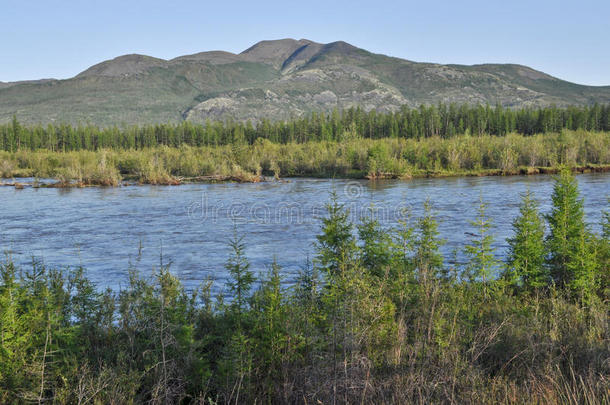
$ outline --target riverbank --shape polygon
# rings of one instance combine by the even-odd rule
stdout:
[[[125,181],[140,184],[175,185],[191,182],[259,182],[268,178],[301,177],[370,179],[406,179],[423,177],[526,175],[556,173],[561,166],[571,167],[576,172],[610,172],[610,132],[564,131],[560,133],[526,136],[511,134],[502,137],[486,135],[476,137],[464,135],[446,139],[436,137],[417,139],[386,138],[382,139],[353,139],[341,142],[316,142],[277,144],[261,138],[251,144],[194,147],[185,145],[178,147],[161,146],[145,149],[58,152],[46,150],[20,150],[16,152],[0,152],[0,177],[7,179],[26,177],[56,179],[55,183],[44,187],[121,186]],[[4,181],[19,188],[19,183]]]
[[[84,181],[60,181],[56,179],[46,179],[45,183],[34,177],[16,175],[15,178],[0,180],[0,187],[12,187],[16,189],[33,188],[73,188],[92,187],[115,186],[154,185],[177,186],[187,184],[221,183],[225,182],[242,183],[254,183],[274,181],[290,181],[290,179],[278,178],[271,176],[255,176],[240,177],[228,175],[215,175],[184,178],[176,177],[171,177],[166,180],[153,183],[143,182],[133,177],[126,177],[116,184],[108,184],[88,183]],[[353,173],[341,178],[359,180],[408,180],[422,178],[476,177],[511,176],[552,175],[559,173],[560,167],[521,167],[515,170],[507,171],[498,169],[492,170],[453,172],[448,171],[415,173],[407,177],[400,177],[390,173],[379,176],[371,176],[363,172]],[[587,165],[570,167],[571,172],[579,174],[592,173],[610,173],[610,165]],[[316,175],[300,176],[302,177],[332,179],[340,179],[336,176]]]

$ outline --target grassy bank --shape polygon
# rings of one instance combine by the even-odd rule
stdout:
[[[185,181],[231,180],[238,181],[259,181],[261,176],[296,177],[406,178],[428,176],[533,174],[543,172],[553,172],[558,166],[568,166],[590,171],[607,170],[610,166],[610,132],[563,131],[562,132],[525,136],[514,134],[503,136],[456,136],[447,139],[436,137],[417,139],[388,138],[375,140],[356,137],[339,142],[322,141],[281,144],[258,138],[252,145],[243,143],[230,145],[193,147],[185,145],[175,148],[164,146],[143,149],[58,152],[46,150],[21,150],[14,152],[0,152],[0,176],[5,178],[18,177],[54,178],[65,184],[117,186],[125,179],[150,184],[178,184]]]
[[[224,289],[232,298],[211,297],[211,281],[202,280],[202,288],[187,293],[166,265],[154,270],[154,277],[146,277],[131,267],[129,283],[119,291],[99,291],[85,276],[84,269],[56,270],[36,262],[29,268],[19,269],[8,259],[0,265],[0,403],[197,403],[201,404],[282,403],[324,404],[401,403],[607,404],[610,400],[610,342],[609,305],[610,215],[606,212],[601,235],[592,233],[587,226],[574,178],[566,171],[557,179],[552,198],[553,211],[544,220],[529,195],[525,195],[510,239],[507,263],[496,263],[484,202],[470,231],[471,239],[462,247],[469,261],[462,264],[445,264],[438,248],[444,243],[429,205],[424,214],[393,229],[384,229],[372,218],[366,218],[357,226],[349,222],[349,214],[332,198],[321,224],[313,265],[305,265],[295,285],[286,287],[280,266],[270,257],[268,269],[251,269],[241,239],[233,240],[224,270],[229,276]]]

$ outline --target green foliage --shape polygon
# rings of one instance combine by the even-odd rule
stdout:
[[[356,248],[356,242],[353,232],[353,225],[349,220],[349,211],[344,209],[344,206],[338,202],[337,194],[334,191],[331,196],[331,200],[326,206],[327,216],[322,219],[322,232],[317,238],[317,248],[318,254],[317,258],[321,270],[331,278],[340,276],[341,272],[355,260]]]
[[[602,233],[599,239],[599,246],[598,250],[599,258],[599,275],[600,273],[599,285],[601,290],[599,294],[607,300],[610,299],[610,211],[605,210],[602,214]]]
[[[230,247],[232,251],[232,255],[228,260],[225,267],[231,277],[228,283],[229,291],[233,299],[230,307],[235,311],[237,318],[238,326],[241,327],[241,321],[242,313],[246,310],[250,292],[252,285],[255,280],[254,275],[249,269],[250,265],[245,255],[244,249],[243,238],[235,236],[230,242]]]
[[[282,144],[333,141],[344,143],[356,143],[364,139],[399,138],[403,139],[440,138],[447,139],[466,134],[505,136],[509,134],[533,135],[543,133],[563,134],[567,131],[610,131],[608,120],[599,120],[600,115],[610,116],[610,105],[558,108],[553,106],[534,109],[528,108],[517,110],[498,106],[494,109],[479,106],[438,104],[411,109],[405,106],[397,112],[379,113],[374,110],[367,112],[360,108],[353,108],[340,112],[314,113],[286,121],[270,121],[264,118],[255,124],[233,120],[210,122],[202,125],[189,122],[123,127],[72,126],[64,124],[41,126],[22,126],[14,116],[10,123],[0,124],[0,150],[15,152],[19,150],[36,150],[67,151],[112,149],[117,150],[147,149],[152,147],[165,146],[176,148],[185,145],[194,147],[209,146],[254,144],[259,138]],[[374,172],[390,163],[391,153],[386,145],[378,144],[368,152],[368,170]],[[562,163],[569,164],[578,163],[568,135],[562,141],[563,148],[554,156]],[[514,150],[509,147],[499,152],[496,157],[503,165],[497,167],[509,171],[517,162]],[[604,153],[598,149],[594,154]]]
[[[476,232],[472,234],[472,239],[470,244],[466,246],[465,250],[469,258],[469,262],[467,266],[466,275],[467,279],[471,282],[482,282],[485,289],[495,275],[495,270],[498,263],[494,255],[494,251],[492,244],[494,240],[493,236],[490,232],[491,228],[491,221],[486,215],[487,203],[484,202],[481,195],[477,219],[471,222]]]
[[[380,178],[404,178],[418,176],[434,176],[476,174],[530,174],[554,171],[563,160],[578,170],[605,170],[610,164],[610,136],[604,132],[565,131],[560,134],[551,133],[528,136],[510,134],[501,137],[486,135],[475,137],[460,135],[445,139],[438,137],[414,139],[395,138],[346,140],[341,142],[312,140],[304,143],[276,143],[260,137],[251,144],[189,146],[183,142],[174,147],[154,144],[138,149],[124,149],[120,148],[70,151],[31,150],[23,149],[12,152],[0,152],[0,177],[29,176],[43,178],[57,178],[65,185],[117,185],[126,179],[151,184],[177,184],[181,182],[215,180],[260,181],[262,176],[294,176]],[[560,157],[564,155],[570,156],[568,160]]]
[[[563,170],[556,180],[552,196],[553,207],[547,218],[550,229],[550,233],[547,238],[547,245],[548,255],[547,262],[554,281],[561,287],[568,287],[581,296],[589,296],[595,288],[597,271],[595,258],[595,242],[584,220],[584,214],[583,201],[580,197],[576,180],[569,170]]]
[[[505,278],[513,286],[531,292],[539,288],[547,286],[549,282],[548,270],[545,266],[544,224],[538,210],[538,204],[534,199],[529,189],[522,197],[519,216],[513,222],[513,237],[508,239],[509,249]]]
[[[440,276],[443,269],[443,258],[439,250],[445,241],[439,238],[438,225],[436,220],[433,215],[430,201],[426,201],[424,205],[424,215],[419,219],[417,224],[418,232],[418,237],[415,243],[415,265],[421,281],[425,283],[427,279],[434,279]]]
[[[362,218],[362,224],[358,226],[358,235],[361,242],[362,240],[361,255],[361,262],[364,267],[368,269],[371,275],[380,278],[385,277],[390,270],[393,256],[392,247],[392,239],[390,234],[382,229],[378,221],[374,216],[374,207],[371,207],[370,216]]]
[[[598,290],[598,285],[600,274],[598,271],[599,264],[596,249],[597,242],[592,234],[586,231],[580,233],[575,245],[576,250],[567,265],[568,271],[573,275],[573,279],[570,284],[572,289],[577,292],[583,300],[589,302]]]
[[[254,353],[254,363],[257,369],[256,373],[262,376],[261,384],[264,389],[261,395],[265,403],[273,401],[274,387],[283,377],[283,368],[293,360],[295,345],[298,345],[298,339],[291,334],[289,316],[290,316],[286,293],[282,290],[282,283],[281,268],[274,259],[266,276],[262,279],[261,286],[253,298],[252,303],[255,320],[252,333],[255,342]]]

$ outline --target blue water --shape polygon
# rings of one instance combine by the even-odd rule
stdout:
[[[529,187],[545,212],[549,211],[552,182],[551,176],[534,176],[449,178],[443,179],[416,179],[409,181],[364,181],[303,179],[253,184],[198,184],[175,186],[127,186],[115,188],[79,188],[69,189],[0,187],[0,250],[10,254],[17,263],[25,265],[35,257],[51,267],[84,266],[89,277],[100,287],[120,288],[126,281],[130,264],[137,266],[141,274],[152,274],[162,261],[190,288],[196,287],[207,277],[217,280],[219,286],[226,277],[224,266],[229,252],[227,243],[234,233],[244,237],[247,256],[255,272],[265,272],[275,255],[289,283],[313,255],[313,245],[320,230],[320,217],[333,189],[355,220],[372,208],[383,226],[395,226],[408,210],[414,218],[422,213],[424,200],[430,199],[440,223],[439,230],[447,241],[442,251],[449,257],[454,248],[461,252],[473,228],[468,222],[475,218],[480,197],[489,204],[488,213],[493,220],[498,258],[502,259],[506,250],[505,238],[511,235],[511,222],[517,214],[521,194]],[[609,208],[610,173],[577,175],[581,193],[585,200],[586,217],[593,230],[600,231],[601,212]]]

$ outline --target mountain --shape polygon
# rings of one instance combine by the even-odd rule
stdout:
[[[580,85],[561,80],[525,66],[509,64],[488,64],[468,66],[420,63],[372,53],[341,41],[323,44],[307,40],[282,39],[257,43],[239,54],[221,51],[203,52],[167,60],[136,54],[126,55],[94,65],[73,78],[65,80],[50,79],[8,83],[0,82],[0,122],[9,121],[14,114],[21,122],[38,123],[60,122],[107,125],[138,124],[187,120],[198,122],[217,119],[256,120],[263,118],[286,119],[312,111],[328,111],[358,106],[366,110],[395,111],[405,104],[411,107],[442,102],[497,104],[513,107],[556,105],[560,106],[599,103],[610,103],[610,86],[597,87]]]

